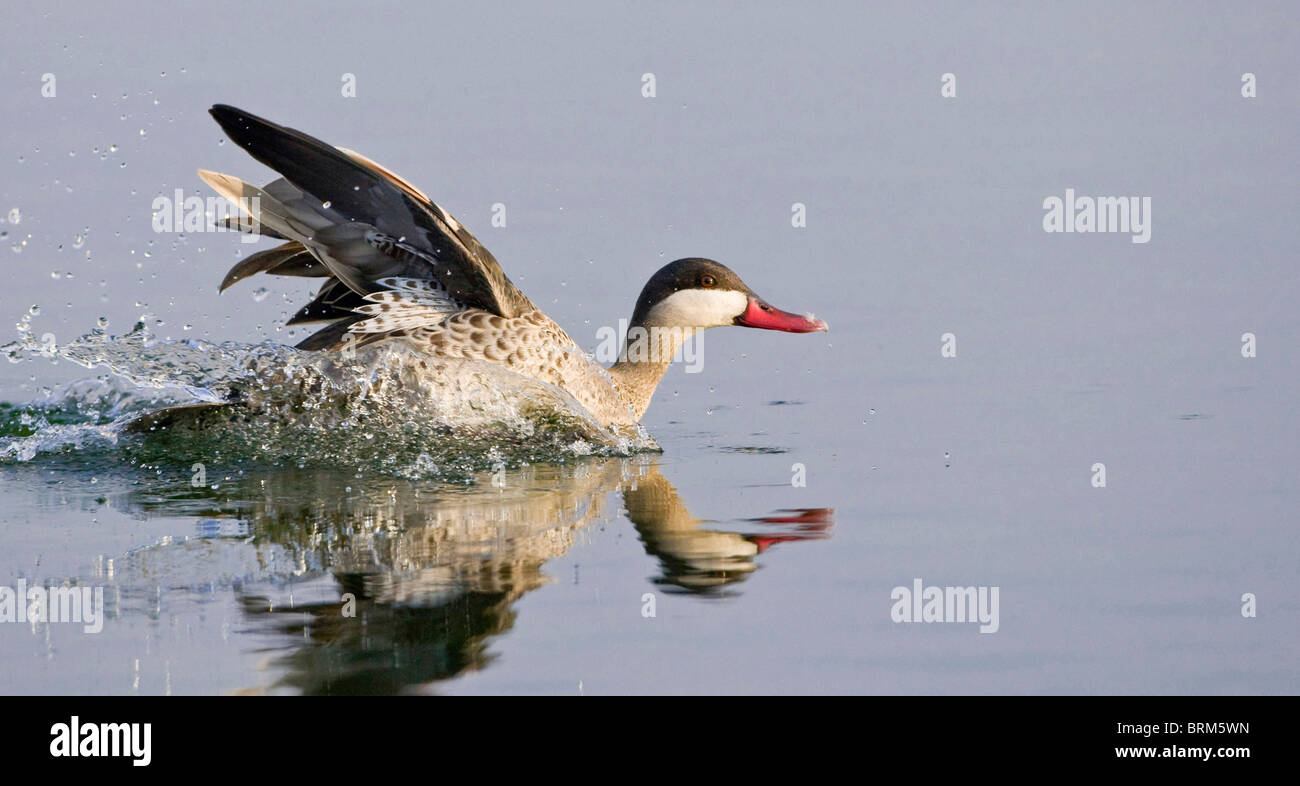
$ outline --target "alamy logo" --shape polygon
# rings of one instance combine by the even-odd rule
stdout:
[[[152,202],[151,226],[156,233],[241,232],[240,242],[253,243],[260,241],[260,225],[254,217],[260,215],[260,197],[239,197],[237,206],[224,197],[209,196],[205,199],[196,195],[186,197],[182,189],[177,188],[172,197],[159,195]]]
[[[921,578],[915,578],[912,587],[898,586],[891,591],[891,599],[895,601],[891,611],[891,618],[895,623],[906,622],[955,622],[960,623],[977,622],[981,623],[979,630],[981,634],[998,632],[999,626],[999,587],[952,587],[924,586]]]
[[[52,738],[49,749],[51,757],[128,757],[133,759],[132,766],[148,766],[151,761],[151,723],[81,723],[78,716],[73,715],[68,724],[60,723],[52,725],[50,731]]]
[[[617,329],[612,326],[603,326],[597,329],[596,337],[599,342],[593,356],[598,362],[613,363],[618,361],[660,363],[680,362],[684,365],[686,373],[699,373],[703,368],[703,337],[700,331],[692,328],[655,326],[650,327],[636,326],[629,327],[628,319],[620,319]]]
[[[1151,197],[1076,196],[1073,188],[1066,188],[1065,197],[1049,196],[1043,201],[1044,215],[1042,225],[1045,232],[1086,233],[1092,232],[1111,233],[1132,233],[1131,243],[1142,244],[1149,242],[1151,235]]]
[[[104,617],[103,587],[74,586],[48,587],[35,586],[28,589],[26,579],[19,579],[16,587],[0,586],[0,622],[41,623],[69,622],[82,624],[84,633],[97,633],[102,630]]]

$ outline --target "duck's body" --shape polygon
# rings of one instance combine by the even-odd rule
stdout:
[[[619,362],[605,370],[511,283],[491,254],[458,221],[404,179],[364,157],[225,105],[210,110],[230,138],[284,177],[261,189],[224,174],[199,171],[205,181],[249,215],[251,231],[289,241],[241,261],[227,274],[221,289],[257,272],[327,278],[314,300],[287,323],[330,322],[298,345],[302,350],[347,350],[376,342],[403,342],[420,358],[450,358],[493,363],[566,391],[604,425],[627,425],[640,421],[661,378],[682,342],[702,328],[733,324],[797,332],[826,330],[825,322],[775,310],[754,295],[730,269],[706,259],[682,259],[667,265],[654,275],[642,291]]]

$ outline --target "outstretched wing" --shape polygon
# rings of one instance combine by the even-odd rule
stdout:
[[[258,197],[261,214],[253,216],[262,234],[287,237],[292,243],[245,260],[227,276],[226,285],[255,272],[330,277],[322,291],[336,304],[344,300],[342,286],[359,298],[387,288],[378,282],[395,277],[432,281],[451,301],[509,318],[535,309],[532,303],[508,279],[493,256],[458,221],[404,179],[359,154],[331,146],[308,135],[220,103],[209,110],[231,140],[285,177],[262,190],[217,173],[200,173],[226,197]],[[297,248],[319,259],[325,269],[319,271]]]

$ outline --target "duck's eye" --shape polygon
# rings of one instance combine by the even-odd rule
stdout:
[[[713,287],[716,282],[715,278],[712,275],[706,274],[700,278],[700,285],[706,288]]]

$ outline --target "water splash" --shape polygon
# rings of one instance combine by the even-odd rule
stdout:
[[[142,466],[217,462],[242,466],[355,467],[358,474],[376,472],[407,477],[466,477],[482,469],[544,461],[563,461],[586,455],[625,455],[658,448],[641,428],[603,428],[566,392],[487,363],[422,356],[396,341],[350,354],[305,352],[281,345],[154,339],[144,320],[125,336],[110,337],[101,329],[61,346],[48,334],[37,338],[26,317],[19,325],[20,339],[0,349],[9,362],[66,361],[103,373],[71,384],[25,406],[0,405],[0,461],[30,461],[41,454],[106,453]]]

